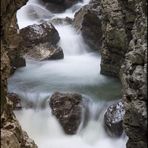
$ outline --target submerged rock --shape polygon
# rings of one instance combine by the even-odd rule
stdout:
[[[52,110],[53,116],[54,114],[59,121],[65,132],[65,133],[70,134],[75,134],[77,131],[79,127],[81,121],[82,105],[82,96],[80,94],[70,93],[63,93],[57,92],[53,94],[50,99],[50,106]]]
[[[123,104],[121,101],[118,102],[110,106],[109,107],[105,113],[104,116],[104,123],[105,129],[108,135],[112,137],[118,137],[122,135],[123,131],[123,127],[122,122],[123,124],[123,119],[125,112]]]

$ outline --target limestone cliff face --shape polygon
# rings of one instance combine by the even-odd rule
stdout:
[[[15,19],[15,14],[18,9],[26,3],[26,1],[25,0],[19,1],[21,0],[12,0],[14,1],[8,0],[1,0],[1,147],[4,148],[24,148],[22,147],[29,148],[35,148],[37,147],[34,142],[28,137],[27,133],[23,131],[16,118],[12,110],[12,105],[10,101],[8,100],[7,95],[7,80],[10,74],[10,71],[12,67],[12,64],[11,66],[13,60],[16,56],[20,56],[19,54],[18,47],[17,49],[19,42],[17,32],[16,20]]]
[[[101,51],[102,56],[101,69],[101,73],[109,75],[118,76],[121,80],[123,88],[123,100],[126,112],[124,118],[123,124],[125,131],[129,138],[127,144],[127,148],[147,148],[146,136],[147,138],[147,108],[146,110],[147,102],[147,95],[146,91],[147,83],[147,26],[147,15],[146,8],[147,4],[145,0],[101,0],[102,14],[102,29],[104,39]]]
[[[120,74],[123,87],[123,98],[126,111],[124,118],[124,128],[129,138],[127,145],[127,148],[147,148],[147,95],[147,88],[146,90],[147,84],[147,29],[146,2],[145,0],[139,1],[141,0],[136,0],[134,5],[136,17],[135,20],[131,34],[132,35],[132,39],[129,44],[128,49],[128,51],[125,57],[125,60],[122,66]]]
[[[122,7],[120,1],[118,0],[103,0],[101,1],[102,15],[102,26],[103,38],[104,38],[101,49],[102,60],[101,61],[101,73],[104,74],[114,76],[118,76],[120,70],[121,64],[122,63],[124,59],[124,55],[126,52],[128,44],[127,36],[126,31],[126,27],[125,20]]]
[[[98,50],[101,52],[101,73],[107,75],[119,77],[122,83],[123,89],[123,100],[126,112],[123,123],[124,129],[129,138],[127,144],[127,148],[146,148],[147,142],[146,143],[147,129],[147,112],[146,107],[147,103],[147,96],[146,89],[147,83],[146,79],[147,73],[147,24],[147,13],[146,9],[147,5],[146,0],[102,0],[98,2],[97,0],[92,0],[93,3],[89,4],[86,8],[93,8],[88,11],[81,10],[75,15],[74,26],[76,23],[76,28],[80,27],[82,31],[86,27],[85,34],[90,34],[94,37],[89,38],[92,44],[95,44],[96,40],[96,34],[100,32],[95,31],[90,28],[96,28],[95,30],[101,30],[102,34],[101,36],[102,40],[102,44],[101,49]],[[102,16],[95,20],[97,22],[101,22],[101,25],[95,25],[98,23],[89,23],[90,18],[88,16],[84,26],[85,15],[90,13],[94,15],[98,14]],[[98,39],[97,40],[98,44],[100,41],[99,35],[97,35]],[[96,27],[92,27],[93,24]],[[98,13],[91,13],[96,12]]]

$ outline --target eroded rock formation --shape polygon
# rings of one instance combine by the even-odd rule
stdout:
[[[98,8],[100,5],[101,9],[99,9],[101,16],[99,21],[101,21],[102,39],[102,45],[100,49],[101,55],[101,73],[107,75],[119,77],[122,83],[123,87],[123,101],[125,108],[125,115],[123,121],[124,129],[129,138],[127,145],[127,148],[146,148],[147,146],[146,138],[147,134],[147,112],[146,108],[147,104],[147,93],[146,89],[147,85],[147,32],[147,4],[146,0],[132,0],[128,1],[118,0],[102,0],[93,8]],[[78,12],[75,19],[76,27],[84,28],[80,25],[83,25],[83,20]],[[93,13],[95,10],[88,10]],[[96,26],[93,28],[98,27],[100,30],[100,26]],[[84,16],[85,16],[85,13],[80,13]],[[97,0],[92,0],[93,3]],[[88,30],[92,27],[88,25],[89,29]],[[92,36],[92,40],[94,39]]]
[[[120,73],[123,86],[123,91],[124,103],[126,111],[125,113],[124,120],[124,128],[129,138],[127,145],[127,148],[147,148],[147,20],[146,5],[146,1],[144,0],[140,1],[136,0],[134,4],[134,5],[136,16],[135,20],[131,34],[132,35],[132,39],[129,44],[128,51],[126,55],[124,63],[123,62],[121,73]]]
[[[16,56],[20,57],[20,52],[18,48],[19,40],[17,33],[17,29],[12,24],[14,16],[17,10],[27,2],[24,0],[20,1],[18,0],[12,1],[6,0],[2,0],[1,3],[1,147],[4,148],[23,148],[21,147],[30,148],[37,148],[37,147],[33,140],[30,139],[27,134],[23,131],[18,122],[13,112],[13,108],[7,96],[7,78],[9,77],[11,68],[16,65],[11,65]]]

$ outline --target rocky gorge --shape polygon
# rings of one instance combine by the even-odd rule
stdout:
[[[123,105],[117,103],[107,108],[107,109],[104,115],[105,128],[110,136],[121,137],[123,129],[128,137],[126,148],[147,148],[147,102],[147,37],[147,4],[145,0],[140,1],[136,0],[125,1],[119,0],[91,0],[90,3],[84,6],[75,13],[74,19],[69,19],[72,26],[74,26],[77,31],[82,33],[84,41],[93,51],[98,51],[101,55],[101,68],[100,70],[101,74],[116,77],[122,82],[122,99]],[[16,1],[11,2],[2,0],[1,5],[1,18],[2,20],[1,27],[1,89],[1,146],[5,148],[9,147],[14,148],[34,148],[38,146],[28,137],[27,133],[23,131],[13,112],[13,109],[21,109],[25,105],[18,102],[23,99],[19,95],[9,94],[7,89],[8,85],[7,80],[19,67],[26,66],[26,57],[42,62],[47,61],[66,59],[66,53],[63,48],[63,43],[59,44],[61,35],[60,31],[56,23],[43,22],[39,24],[31,25],[23,28],[18,31],[17,21],[15,15],[17,10],[21,7],[26,4],[26,1]],[[68,134],[75,134],[81,124],[82,108],[85,108],[85,114],[87,114],[84,124],[87,121],[90,110],[83,103],[83,99],[85,97],[78,94],[68,94],[54,93],[50,99],[50,105],[53,115],[55,115],[63,127],[64,131]],[[56,0],[58,1],[43,1],[48,9],[55,8],[56,12],[60,13],[75,5],[78,1]],[[34,102],[29,102],[31,108],[37,107]],[[114,123],[114,120],[109,119],[116,119],[116,114],[118,114],[118,122]],[[18,104],[16,105],[11,103],[14,99]],[[103,111],[99,108],[99,112]],[[46,106],[46,101],[45,104],[41,106]],[[85,48],[82,45],[81,48]],[[21,99],[16,99],[20,97]],[[112,122],[110,127],[110,122]]]

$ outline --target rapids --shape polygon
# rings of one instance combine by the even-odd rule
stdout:
[[[41,148],[125,148],[127,138],[123,137],[116,139],[109,138],[106,134],[103,127],[103,115],[106,108],[110,103],[116,99],[120,99],[121,95],[121,88],[120,83],[116,79],[104,76],[100,74],[100,62],[101,58],[98,52],[90,52],[94,49],[89,49],[83,40],[83,38],[80,33],[77,33],[75,29],[70,25],[59,25],[55,25],[55,27],[59,33],[60,37],[59,46],[61,46],[64,52],[64,60],[42,61],[42,62],[26,59],[27,63],[26,67],[18,69],[8,82],[8,86],[9,92],[13,92],[19,94],[23,98],[23,102],[30,100],[36,105],[35,109],[24,109],[20,111],[14,111],[23,129],[26,130],[30,137],[35,140],[35,143]],[[51,113],[48,103],[48,99],[54,91],[69,92],[76,92],[80,93],[88,99],[88,105],[91,115],[88,123],[85,127],[81,126],[80,127],[76,135],[71,136],[65,135],[56,118]],[[83,6],[89,3],[89,0],[85,0],[76,4],[62,13],[53,14],[48,10],[45,7],[39,0],[29,0],[28,3],[17,12],[17,16],[18,24],[20,29],[27,26],[35,23],[38,24],[43,20],[49,20],[55,18],[63,18],[67,17],[73,18],[76,11]],[[45,105],[44,109],[39,108],[44,101]],[[82,115],[82,126],[84,121]]]

